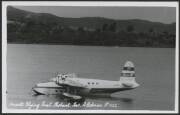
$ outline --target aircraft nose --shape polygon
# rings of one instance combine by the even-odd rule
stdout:
[[[32,87],[31,91],[35,92],[35,87]]]
[[[41,94],[38,88],[37,89],[37,85],[34,86],[36,87],[32,87],[32,92],[35,94]]]
[[[32,89],[33,90],[37,90],[35,89],[39,86],[37,84],[33,86]]]
[[[37,84],[33,86],[31,90],[35,92],[36,92],[36,88],[39,86]]]
[[[38,86],[36,83],[32,89],[37,88],[35,87],[39,87]]]

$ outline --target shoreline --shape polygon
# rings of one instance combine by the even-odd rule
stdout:
[[[73,46],[90,46],[94,47],[92,46],[99,47],[111,47],[118,48],[125,47],[140,48],[171,48],[175,49],[177,47],[163,47],[159,46],[161,47],[155,46],[124,46],[110,45],[85,45],[71,44],[65,44],[61,43],[63,44],[55,43],[7,43],[8,46],[8,44],[12,44],[27,45],[58,45]]]

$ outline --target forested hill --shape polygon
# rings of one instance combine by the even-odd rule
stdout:
[[[119,20],[109,19],[101,17],[93,17],[71,18],[59,17],[51,14],[45,13],[35,13],[18,9],[10,6],[9,5],[7,9],[8,29],[8,43],[22,43],[55,44],[61,44],[84,45],[92,45],[115,46],[125,46],[129,47],[133,46],[142,47],[175,47],[175,23],[169,24],[165,24],[158,22],[152,22],[144,20],[135,19],[129,20]]]

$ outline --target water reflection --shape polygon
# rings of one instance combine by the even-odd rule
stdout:
[[[95,96],[91,97],[87,97],[87,98],[95,100],[96,99],[104,101],[104,100],[107,101],[119,101],[128,103],[132,103],[133,101],[133,99],[132,98],[120,97],[106,96]]]
[[[40,101],[45,101],[43,100],[50,102],[58,102],[66,104],[70,104],[72,106],[70,107],[74,107],[74,105],[78,105],[80,107],[76,107],[76,109],[87,109],[87,107],[85,106],[83,106],[83,104],[87,104],[87,103],[100,105],[101,103],[102,107],[99,109],[125,109],[130,108],[128,109],[133,109],[134,105],[134,100],[133,98],[121,97],[105,96],[101,96],[83,97],[83,98],[79,100],[75,100],[71,99],[58,95],[33,95],[33,98],[35,98],[35,100]],[[116,107],[105,107],[103,106],[107,104],[116,105]],[[94,107],[95,108],[90,108],[93,109],[98,109]],[[72,108],[68,108],[71,109],[72,109]]]
[[[84,98],[77,100],[71,99],[67,99],[67,103],[68,101],[71,105],[78,104],[81,106],[83,105],[86,99]]]

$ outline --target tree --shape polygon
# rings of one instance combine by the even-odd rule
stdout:
[[[115,32],[117,27],[115,22],[113,23],[109,26],[109,31]]]
[[[83,27],[79,27],[78,30],[80,32],[84,32],[84,28]]]
[[[163,34],[167,36],[169,33],[167,31],[163,31]]]
[[[149,35],[155,36],[154,30],[155,29],[151,28],[147,31],[151,34]]]
[[[133,32],[135,30],[133,25],[128,25],[126,29],[128,33],[129,32]]]
[[[101,31],[101,29],[97,28],[95,31],[95,32],[100,33]]]
[[[103,24],[102,29],[102,31],[106,31],[108,28],[108,24],[104,23],[106,24]]]
[[[149,30],[149,33],[153,33],[154,31],[153,27],[152,29],[151,27]]]

